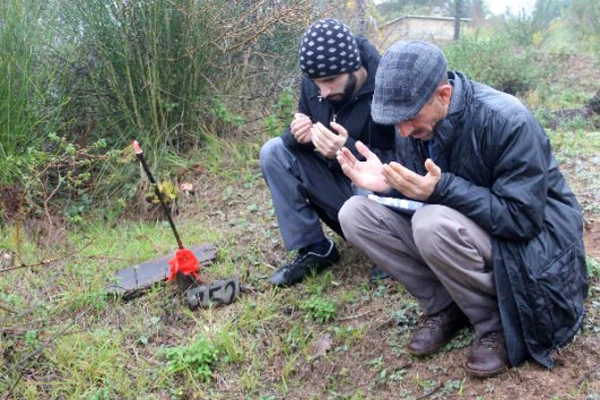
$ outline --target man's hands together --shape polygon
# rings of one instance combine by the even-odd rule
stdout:
[[[348,136],[347,130],[339,124],[335,122],[331,122],[331,126],[337,133],[332,132],[319,122],[314,124],[307,115],[300,113],[296,113],[293,120],[290,125],[292,134],[299,143],[304,144],[312,142],[318,152],[328,158],[332,158],[336,157],[336,153],[344,146],[347,140]]]
[[[433,193],[439,180],[441,179],[441,169],[430,159],[425,160],[425,166],[428,172],[424,177],[408,169],[397,162],[393,162],[383,167],[383,175],[390,186],[397,190],[405,196],[409,198],[422,201],[426,201]]]
[[[337,154],[337,159],[341,166],[344,173],[359,187],[376,192],[386,192],[393,188],[409,198],[422,201],[426,201],[433,193],[438,182],[441,178],[441,169],[430,159],[426,159],[425,166],[428,172],[425,176],[419,175],[396,162],[392,162],[388,165],[382,164],[379,158],[358,140],[356,147],[360,154],[365,157],[365,161],[360,161],[344,146]]]
[[[311,130],[312,141],[317,151],[328,158],[335,158],[337,153],[346,143],[348,136],[347,130],[341,125],[335,122],[331,122],[330,125],[338,134],[334,133],[319,122],[314,124]]]
[[[299,143],[304,144],[311,142],[311,131],[313,124],[309,117],[307,115],[300,113],[296,113],[293,120],[290,125],[291,132],[294,137]]]

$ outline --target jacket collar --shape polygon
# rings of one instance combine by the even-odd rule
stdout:
[[[453,90],[448,112],[447,116],[436,125],[434,138],[435,146],[439,153],[443,153],[445,149],[450,148],[462,130],[459,128],[464,120],[466,107],[472,96],[472,91],[468,79],[462,73],[450,71],[448,74],[449,83],[453,86]]]

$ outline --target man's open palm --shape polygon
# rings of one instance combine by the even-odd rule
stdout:
[[[383,165],[378,157],[372,152],[361,142],[357,140],[356,147],[359,153],[365,157],[365,161],[360,161],[345,147],[339,150],[337,154],[337,159],[345,175],[349,177],[353,182],[358,187],[376,192],[387,192],[391,187],[387,184],[383,175]]]

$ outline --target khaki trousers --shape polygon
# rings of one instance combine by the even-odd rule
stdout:
[[[492,265],[491,243],[490,236],[473,221],[455,210],[441,205],[428,205],[420,209],[411,217],[397,212],[387,207],[361,196],[354,196],[344,204],[338,216],[346,239],[369,257],[377,266],[386,271],[404,285],[408,291],[418,300],[425,315],[435,314],[455,302],[470,320],[479,336],[492,331],[501,331],[502,327],[498,307]]]

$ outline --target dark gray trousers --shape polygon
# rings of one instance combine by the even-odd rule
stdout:
[[[335,231],[341,235],[342,231],[338,220],[338,213],[345,201],[351,197],[353,193],[350,180],[340,171],[330,169],[326,160],[313,151],[301,149],[291,149],[287,147],[281,138],[275,138],[270,140],[262,146],[260,154],[260,164],[263,175],[270,190],[275,211],[282,236],[287,249],[292,250],[299,249],[325,239],[320,220],[322,220]]]
[[[453,209],[439,205],[428,205],[418,210],[412,217],[398,213],[385,206],[363,197],[355,196],[345,203],[339,214],[340,223],[347,240],[368,256],[377,265],[402,283],[419,302],[425,315],[435,314],[454,302],[458,305],[470,320],[479,336],[489,332],[502,330],[492,268],[491,241],[489,235],[470,219]]]

